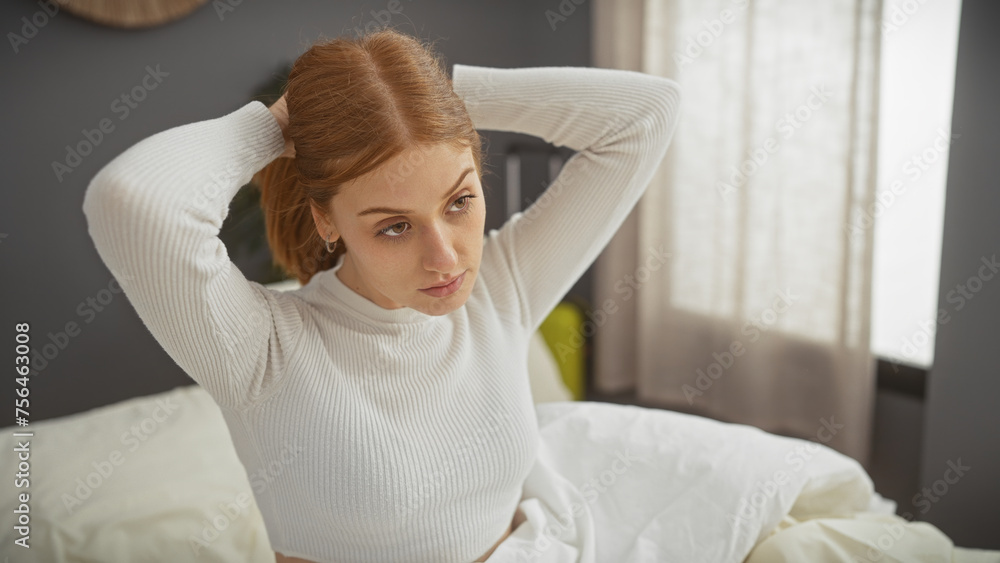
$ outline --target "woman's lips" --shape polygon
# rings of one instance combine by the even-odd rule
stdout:
[[[466,272],[464,272],[450,283],[444,286],[425,289],[418,289],[423,293],[435,297],[445,297],[457,291],[463,285]]]

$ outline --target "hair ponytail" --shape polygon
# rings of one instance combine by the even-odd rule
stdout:
[[[254,175],[253,183],[261,189],[260,203],[264,211],[266,231],[274,262],[280,265],[303,285],[316,273],[332,267],[346,248],[342,242],[337,244],[333,254],[326,251],[326,245],[317,232],[306,193],[299,179],[294,158],[280,157],[270,163]]]

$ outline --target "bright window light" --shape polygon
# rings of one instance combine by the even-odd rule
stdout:
[[[885,0],[883,18],[877,195],[879,202],[870,213],[874,230],[874,249],[871,346],[874,354],[896,362],[927,368],[933,364],[935,334],[938,321],[938,294],[943,218],[949,147],[962,142],[961,131],[950,133],[961,0]]]

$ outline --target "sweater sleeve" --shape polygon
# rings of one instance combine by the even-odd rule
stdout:
[[[247,280],[231,261],[218,235],[234,194],[259,170],[282,152],[284,143],[279,125],[264,104],[256,100],[222,117],[175,127],[139,141],[103,167],[91,181],[85,193],[83,209],[97,251],[123,289],[142,321],[171,358],[193,379],[208,391],[221,405],[240,408],[256,400],[279,375],[304,322],[295,299]]]
[[[632,71],[581,67],[546,67],[503,69],[455,64],[453,70],[453,90],[462,98],[477,129],[518,132],[537,136],[550,143],[577,151],[565,164],[556,179],[530,207],[511,216],[501,228],[490,232],[484,242],[484,261],[501,255],[520,300],[521,325],[533,333],[610,241],[646,189],[665,154],[678,121],[680,89],[674,80]]]

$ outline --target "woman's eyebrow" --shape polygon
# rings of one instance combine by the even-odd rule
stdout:
[[[365,210],[359,213],[358,217],[371,214],[387,214],[391,215],[396,214],[408,214],[415,213],[414,211],[406,210],[401,210],[384,207],[374,207]],[[471,166],[463,171],[456,182],[445,194],[443,199],[448,199],[452,193],[457,190],[466,176],[475,170]]]

